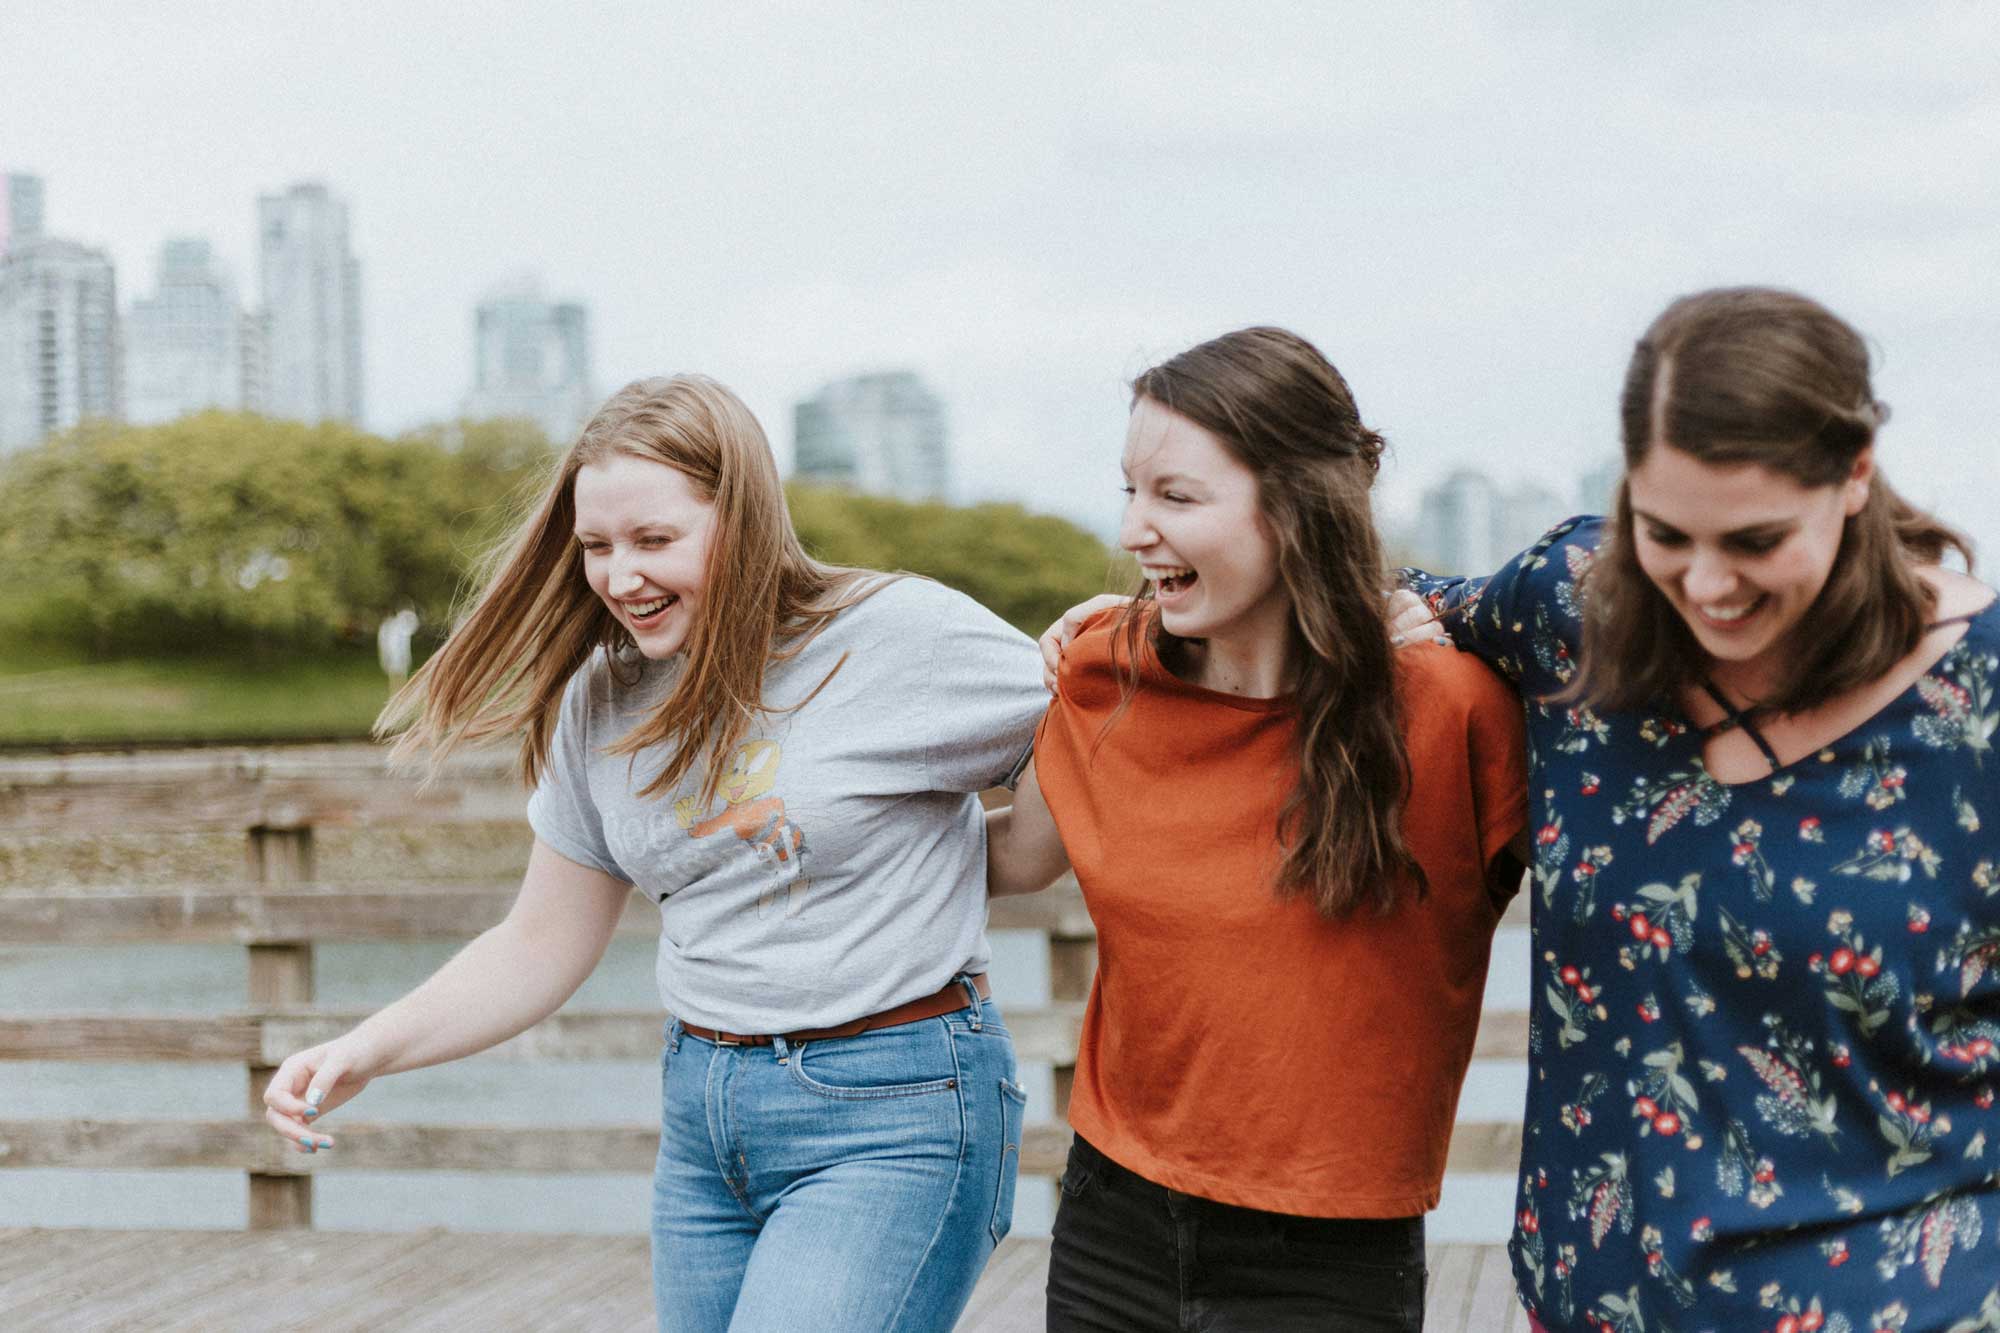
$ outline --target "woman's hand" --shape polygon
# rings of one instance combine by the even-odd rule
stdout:
[[[1057,692],[1059,667],[1064,648],[1074,639],[1084,621],[1103,611],[1121,607],[1131,602],[1131,598],[1114,594],[1101,594],[1068,610],[1044,632],[1039,641],[1043,664],[1043,680],[1046,689],[1052,694]]]
[[[1452,640],[1442,632],[1439,622],[1427,604],[1415,594],[1405,589],[1396,589],[1389,597],[1386,608],[1386,616],[1391,634],[1391,644],[1399,647],[1428,640],[1446,646],[1452,646]]]
[[[516,901],[503,921],[479,935],[421,985],[340,1038],[290,1055],[274,1074],[264,1096],[267,1123],[305,1152],[334,1146],[331,1139],[314,1131],[311,1122],[356,1096],[372,1077],[438,1064],[483,1051],[522,1032],[560,1007],[595,967],[615,931],[633,886],[602,871],[570,861],[536,838]]]
[[[317,1131],[314,1121],[358,1095],[383,1064],[359,1029],[340,1038],[291,1054],[274,1073],[264,1095],[266,1121],[302,1154],[336,1146],[331,1138]]]

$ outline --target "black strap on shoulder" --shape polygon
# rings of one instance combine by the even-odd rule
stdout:
[[[1929,632],[1952,625],[1962,623],[1968,623],[1984,612],[1976,611],[1937,620],[1925,625],[1925,632]]]

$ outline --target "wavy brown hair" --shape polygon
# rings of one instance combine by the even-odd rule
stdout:
[[[1283,329],[1263,327],[1235,331],[1196,346],[1142,373],[1132,383],[1134,403],[1147,399],[1211,432],[1256,478],[1261,512],[1275,538],[1279,576],[1291,603],[1288,656],[1296,668],[1298,781],[1280,809],[1281,858],[1276,887],[1281,896],[1307,896],[1327,919],[1340,919],[1362,906],[1389,911],[1410,885],[1421,896],[1426,877],[1402,837],[1401,812],[1411,783],[1389,633],[1384,617],[1386,570],[1369,498],[1385,442],[1363,424],[1348,385],[1335,367],[1308,341]],[[1128,607],[1120,628],[1126,699],[1136,690],[1138,653],[1144,635],[1168,664],[1182,657],[1181,644],[1151,613],[1149,584]]]
[[[1841,484],[1889,414],[1872,394],[1868,346],[1854,329],[1819,303],[1788,291],[1745,286],[1705,291],[1677,299],[1653,323],[1633,350],[1619,404],[1627,473],[1661,443],[1713,465],[1758,464],[1810,488]],[[1863,509],[1849,518],[1826,585],[1792,632],[1788,667],[1774,696],[1755,703],[1773,711],[1799,711],[1882,677],[1917,646],[1932,613],[1936,595],[1916,570],[1954,550],[1971,566],[1969,539],[1900,498],[1877,468]],[[1702,679],[1709,661],[1688,626],[1638,564],[1628,486],[1620,482],[1606,540],[1588,576],[1581,670],[1567,697],[1607,711],[1652,706]]]
[[[710,803],[727,758],[762,710],[766,666],[794,654],[838,612],[867,597],[889,580],[866,571],[824,565],[808,556],[794,531],[769,445],[753,414],[729,389],[704,376],[640,379],[617,392],[601,407],[554,466],[538,501],[484,564],[478,592],[446,642],[390,701],[376,722],[377,735],[398,733],[392,759],[427,754],[432,773],[457,746],[520,736],[520,775],[532,786],[546,762],[566,683],[598,649],[609,651],[615,664],[636,666],[636,645],[587,583],[575,533],[574,481],[580,468],[622,454],[663,464],[684,474],[714,511],[702,591],[672,689],[653,715],[607,751],[623,755],[665,745],[672,757],[639,794],[669,791],[699,764],[705,773],[702,800]]]

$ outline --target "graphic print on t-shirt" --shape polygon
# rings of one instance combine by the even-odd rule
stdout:
[[[766,916],[784,895],[785,917],[797,915],[810,882],[805,872],[806,846],[804,831],[787,816],[783,799],[772,793],[783,754],[776,740],[760,739],[747,742],[736,749],[717,787],[725,806],[709,818],[696,797],[683,798],[674,805],[677,822],[692,837],[705,838],[727,828],[751,847],[757,858],[773,871],[773,878],[758,898],[758,916]]]

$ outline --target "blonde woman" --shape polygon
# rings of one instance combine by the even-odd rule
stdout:
[[[635,886],[661,910],[658,983],[669,1013],[652,1229],[658,1327],[693,1331],[797,1328],[802,1310],[820,1330],[949,1329],[1010,1218],[1023,1102],[1009,1036],[988,993],[980,790],[1003,781],[1026,750],[1044,706],[1033,644],[967,598],[926,580],[829,567],[808,558],[793,531],[768,443],[747,407],[711,379],[640,380],[613,396],[582,431],[461,625],[383,714],[399,751],[439,758],[460,744],[518,736],[536,842],[513,910],[414,991],[336,1040],[290,1056],[266,1093],[268,1123],[307,1152],[335,1147],[322,1122],[377,1076],[460,1058],[501,1042],[553,1012],[595,967]]]

